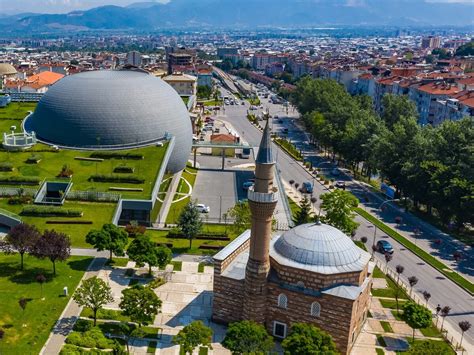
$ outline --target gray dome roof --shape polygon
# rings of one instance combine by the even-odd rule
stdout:
[[[79,73],[62,79],[49,88],[39,102],[34,113],[25,120],[24,126],[26,131],[35,131],[39,140],[64,147],[88,149],[120,149],[154,144],[168,133],[175,136],[175,146],[168,167],[172,172],[184,168],[192,146],[192,129],[188,111],[183,101],[171,86],[160,79],[142,72],[129,70],[117,71],[104,70]]]
[[[370,258],[370,254],[357,247],[351,239],[338,229],[326,224],[309,223],[298,226],[284,233],[280,236],[271,241],[270,256],[280,264],[326,274],[359,271],[363,269],[367,264]]]

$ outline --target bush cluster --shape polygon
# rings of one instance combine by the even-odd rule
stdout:
[[[11,205],[17,205],[28,204],[30,203],[32,199],[30,196],[26,196],[22,195],[23,196],[11,196],[8,200],[8,204]]]
[[[121,176],[119,175],[104,175],[96,174],[98,175],[94,175],[90,176],[89,181],[100,182],[107,182],[122,183],[141,184],[145,182],[146,181],[142,178],[136,177],[132,175]]]
[[[87,348],[112,349],[116,347],[116,342],[112,340],[106,338],[102,332],[98,327],[94,327],[82,333],[73,331],[67,338],[65,343]]]
[[[98,349],[92,349],[88,350],[71,344],[65,344],[61,350],[59,355],[86,355],[84,354],[90,355],[107,354],[111,354],[111,352],[107,351],[102,351]]]
[[[141,154],[132,153],[114,152],[95,152],[90,155],[90,157],[94,158],[111,159],[119,159],[136,160],[140,160],[144,158],[145,157]]]
[[[8,162],[0,162],[0,171],[3,172],[8,172],[13,171],[13,167],[12,163]]]
[[[120,165],[122,166],[116,166],[113,171],[115,172],[113,173],[134,173],[134,168],[132,167],[126,166]]]
[[[40,179],[37,177],[17,176],[11,176],[9,177],[0,177],[0,184],[13,185],[37,185],[40,183]]]
[[[28,216],[46,217],[47,216],[70,217],[81,217],[83,213],[81,210],[69,209],[65,209],[57,207],[35,206],[27,206],[22,209],[21,215]]]
[[[36,164],[41,160],[41,156],[40,155],[36,155],[35,154],[31,155],[31,156],[27,158],[26,163],[31,164]]]
[[[166,283],[166,281],[162,278],[156,278],[151,281],[151,282],[147,284],[147,288],[148,287],[152,289],[155,289]]]

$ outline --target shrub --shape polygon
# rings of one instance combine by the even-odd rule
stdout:
[[[123,166],[125,165],[121,165],[116,167],[115,167],[113,171],[115,173],[134,173],[134,169],[133,167]]]
[[[166,282],[164,279],[160,278],[156,278],[151,281],[151,282],[147,284],[147,288],[148,287],[152,289],[155,289],[166,283]]]
[[[99,327],[94,327],[82,333],[81,332],[73,331],[66,339],[66,343],[82,347],[90,348],[109,349],[116,347],[115,341],[106,338],[102,332]]]
[[[96,174],[98,175],[94,175],[90,176],[89,181],[100,182],[107,182],[122,183],[141,184],[145,182],[146,181],[142,178],[136,177],[132,175],[104,175]]]
[[[40,183],[40,179],[37,177],[16,176],[15,176],[12,176],[8,177],[1,177],[0,180],[0,184],[13,185],[37,185]]]
[[[46,217],[50,216],[67,217],[81,217],[83,213],[82,211],[73,209],[65,209],[57,207],[33,206],[27,206],[22,209],[21,215],[28,216]]]
[[[140,160],[144,158],[145,157],[141,154],[132,153],[114,152],[95,152],[90,155],[90,157],[94,158],[111,159],[121,159],[136,160]]]
[[[125,271],[125,276],[130,277],[132,277],[134,274],[134,269],[130,268]]]
[[[130,224],[126,225],[125,230],[128,234],[129,237],[136,237],[137,235],[141,235],[145,233],[146,229],[146,227],[138,224],[136,221],[131,221]]]
[[[73,172],[66,163],[62,168],[60,172],[57,176],[58,177],[63,177],[68,178],[72,176],[73,174]]]
[[[26,196],[22,195],[23,196],[11,196],[8,200],[8,204],[11,205],[15,205],[28,204],[30,203],[32,199],[30,196]]]
[[[8,172],[13,171],[13,167],[12,163],[8,162],[1,162],[0,165],[0,171],[3,172]]]
[[[73,330],[77,331],[78,332],[85,332],[91,329],[93,325],[92,321],[87,320],[83,319],[78,319],[74,326]]]
[[[31,156],[27,158],[26,163],[31,164],[36,164],[40,162],[41,160],[41,156],[36,154],[32,154]]]

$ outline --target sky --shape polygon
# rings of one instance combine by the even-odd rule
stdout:
[[[137,2],[151,1],[160,2],[167,2],[171,0],[0,0],[0,14],[9,14],[26,12],[45,13],[63,13],[78,10],[82,10],[104,5],[112,5],[125,6]],[[426,0],[424,1],[431,2],[465,3],[472,3],[474,0]],[[347,0],[349,6],[356,6],[364,2],[364,0]]]

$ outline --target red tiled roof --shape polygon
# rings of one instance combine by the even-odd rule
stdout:
[[[448,84],[443,82],[444,83],[431,83],[419,86],[417,90],[433,95],[449,95],[458,93],[460,90],[457,86]]]

